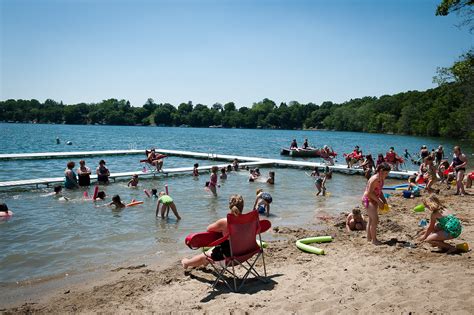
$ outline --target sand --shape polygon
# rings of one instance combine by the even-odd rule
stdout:
[[[91,313],[95,312],[120,313],[141,313],[145,312],[182,313],[285,314],[290,313],[309,314],[318,313],[429,313],[472,314],[474,309],[472,252],[453,254],[442,253],[426,244],[415,244],[414,236],[420,229],[418,225],[419,220],[427,217],[427,213],[415,213],[410,209],[421,202],[420,198],[409,200],[394,196],[389,199],[392,209],[389,213],[380,216],[379,239],[385,243],[379,247],[367,243],[364,232],[346,233],[344,226],[344,216],[333,218],[314,218],[313,227],[306,228],[272,227],[277,240],[270,242],[265,254],[268,274],[267,283],[251,279],[238,294],[231,292],[222,285],[213,291],[209,288],[213,278],[210,266],[185,272],[178,261],[164,268],[142,265],[125,267],[110,272],[105,281],[73,286],[54,296],[27,302],[2,311],[6,313],[61,313],[68,312]],[[467,242],[474,248],[474,196],[452,196],[453,191],[442,191],[442,199],[462,220],[464,228],[462,235],[451,243],[455,244]],[[325,249],[327,255],[319,256],[299,251],[294,245],[296,239],[318,235],[332,235],[335,241],[319,246]],[[325,230],[320,229],[321,224],[325,225]]]

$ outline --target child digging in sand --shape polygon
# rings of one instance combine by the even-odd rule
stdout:
[[[363,206],[367,209],[368,216],[367,235],[367,241],[371,242],[375,245],[381,245],[381,242],[377,240],[376,232],[379,219],[378,216],[378,209],[382,209],[387,203],[382,190],[384,185],[384,181],[391,169],[391,166],[384,162],[377,166],[375,174],[371,177],[367,183],[366,189],[363,196],[362,201]]]
[[[441,202],[438,197],[434,195],[430,195],[429,197],[425,198],[423,202],[426,208],[431,211],[430,221],[429,225],[422,236],[420,237],[420,241],[425,241],[434,247],[437,247],[448,253],[456,252],[456,247],[445,242],[445,241],[459,237],[462,231],[462,226],[460,220],[453,214],[449,212]]]
[[[346,229],[348,232],[355,231],[361,231],[366,229],[366,223],[363,216],[362,215],[360,209],[356,208],[354,208],[351,213],[347,216],[346,221]]]

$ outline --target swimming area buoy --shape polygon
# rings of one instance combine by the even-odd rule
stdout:
[[[72,142],[71,141],[67,141],[66,144],[67,145],[72,145]]]
[[[147,197],[150,198],[151,196],[150,192],[146,189],[144,189],[144,192]]]
[[[315,243],[330,242],[333,240],[331,236],[319,236],[317,237],[312,237],[301,239],[296,241],[296,247],[303,251],[316,254],[319,255],[323,255],[325,254],[324,250],[310,245],[309,244]]]
[[[99,188],[100,187],[96,185],[94,189],[93,198],[91,199],[95,200],[97,199]]]

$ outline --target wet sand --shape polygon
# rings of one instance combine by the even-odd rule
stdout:
[[[184,271],[178,260],[166,266],[140,265],[128,266],[110,271],[102,280],[73,285],[62,292],[33,301],[28,301],[11,308],[1,310],[6,313],[121,312],[140,312],[234,313],[269,313],[284,314],[290,312],[312,314],[317,312],[330,313],[430,313],[471,314],[474,308],[472,251],[448,255],[437,250],[424,243],[418,245],[414,236],[421,230],[417,223],[423,218],[427,218],[429,213],[413,213],[412,208],[421,202],[421,198],[407,200],[399,196],[393,196],[388,200],[392,207],[390,212],[380,216],[379,239],[385,243],[379,247],[366,242],[365,232],[346,233],[344,225],[344,215],[337,217],[315,217],[313,221],[314,229],[274,226],[272,232],[277,240],[270,242],[265,254],[268,276],[266,284],[256,280],[249,280],[239,293],[232,293],[221,284],[215,292],[210,289],[213,277],[210,267],[201,268]],[[474,196],[452,196],[453,190],[441,192],[441,196],[447,205],[462,221],[464,229],[460,238],[449,242],[455,245],[466,241],[474,248]],[[300,252],[293,243],[299,238],[331,234],[335,241],[317,246],[325,249],[327,255],[321,256]],[[322,224],[327,228],[323,231],[317,228]],[[190,251],[189,256],[196,253]]]

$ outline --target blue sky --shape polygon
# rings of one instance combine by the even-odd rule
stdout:
[[[432,78],[438,66],[448,66],[474,43],[467,29],[459,29],[454,25],[460,21],[456,16],[436,17],[434,13],[438,1],[424,0],[325,0],[252,1],[208,0],[197,1],[91,0],[1,0],[1,82],[0,99],[54,99],[65,103],[96,102],[109,98],[127,99],[135,106],[142,106],[148,98],[177,105],[182,102],[192,101],[209,105],[234,101],[239,108],[268,97],[278,103],[292,101],[321,103],[327,100],[338,102],[365,96],[378,96],[411,90],[422,90],[433,87]]]

